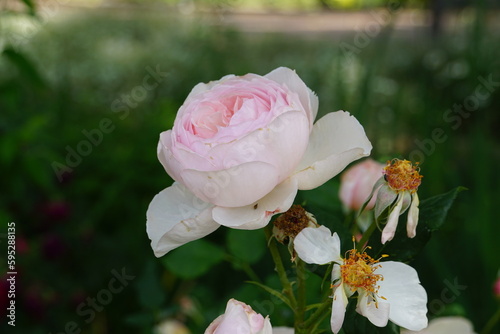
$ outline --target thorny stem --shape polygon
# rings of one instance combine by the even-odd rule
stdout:
[[[273,260],[275,264],[276,268],[281,284],[283,287],[283,291],[285,295],[289,298],[291,306],[294,312],[296,311],[297,302],[290,282],[288,279],[282,260],[277,247],[276,242],[272,237],[272,228],[269,224],[265,229],[266,236],[268,244]]]

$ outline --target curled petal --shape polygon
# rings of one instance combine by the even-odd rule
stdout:
[[[296,169],[294,177],[298,178],[300,190],[307,190],[315,188],[321,185],[339,173],[350,163],[370,153],[372,146],[367,137],[361,124],[352,116],[348,112],[340,111],[327,114],[315,123],[311,134],[306,152],[302,160]]]
[[[390,189],[383,177],[382,176],[376,184],[382,184],[379,189],[377,193],[377,200],[375,204],[374,213],[376,219],[378,219],[382,214],[389,206],[393,204],[397,197],[397,193]],[[375,192],[375,186],[374,189]]]
[[[297,185],[295,180],[288,179],[280,184],[267,195],[258,201],[246,206],[233,208],[223,207],[215,207],[213,210],[213,217],[216,222],[222,225],[229,227],[241,229],[257,229],[266,226],[273,215],[287,211],[292,205],[297,192]]]
[[[212,210],[213,206],[197,198],[184,187],[178,183],[174,183],[171,187],[166,188],[154,197],[147,210],[147,224],[146,228],[155,256],[160,257],[164,255],[171,250],[191,241],[201,238],[215,231],[220,225],[215,222],[212,218]]]
[[[332,262],[342,263],[342,259],[340,256],[340,240],[337,233],[331,234],[331,232],[326,226],[321,226],[318,228],[311,227],[303,229],[294,240],[294,247],[300,259],[301,259],[307,263],[322,264],[326,264]]]
[[[388,241],[392,240],[394,236],[396,230],[401,209],[403,205],[403,200],[404,196],[400,195],[397,200],[395,207],[392,210],[389,216],[388,221],[382,232],[382,237],[381,241],[383,245],[384,244]]]
[[[415,192],[412,197],[412,200],[408,215],[407,228],[407,234],[409,238],[412,238],[416,236],[416,230],[418,222],[419,208],[419,199],[417,193]]]
[[[427,319],[426,315],[427,311],[427,295],[425,290],[420,284],[417,272],[412,267],[400,262],[387,261],[380,263],[380,268],[375,272],[382,275],[384,279],[379,282],[379,287],[378,295],[385,298],[390,305],[389,320],[402,327],[415,331],[417,331],[427,327]]]

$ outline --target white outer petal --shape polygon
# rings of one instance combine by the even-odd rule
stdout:
[[[273,327],[273,334],[293,334],[295,333],[294,328],[286,327]]]
[[[265,320],[263,329],[256,334],[273,334],[273,330],[269,317],[266,317]]]
[[[462,317],[456,316],[450,316],[444,317],[436,318],[430,321],[428,327],[420,331],[413,331],[402,329],[400,334],[475,334],[472,324],[468,319]]]
[[[380,267],[376,271],[377,274],[381,274],[384,279],[378,282],[380,286],[378,293],[379,297],[384,297],[390,305],[389,319],[396,324],[405,328],[416,331],[421,330],[427,326],[427,316],[426,318],[427,309],[426,305],[427,301],[427,295],[425,290],[421,285],[416,271],[411,267],[403,263],[391,261],[380,262]]]
[[[155,256],[160,257],[164,255],[171,250],[186,243],[203,237],[215,231],[220,225],[213,221],[212,216],[212,210],[213,206],[197,198],[184,187],[178,183],[174,183],[171,187],[166,188],[154,197],[147,210],[147,221],[146,228]]]
[[[367,318],[370,322],[376,326],[380,327],[384,327],[387,325],[389,318],[390,304],[379,299],[376,304],[372,299],[370,295],[364,291],[358,288],[358,293],[359,293],[356,311]]]
[[[392,240],[394,236],[395,232],[397,228],[400,212],[402,208],[404,196],[400,194],[397,200],[397,202],[395,206],[390,213],[388,220],[388,221],[382,232],[381,240],[382,244],[384,244],[388,241]]]
[[[344,284],[337,287],[333,295],[332,310],[331,318],[330,322],[333,333],[337,334],[340,330],[342,326],[345,317],[345,313],[348,302],[347,296],[344,291]]]
[[[318,228],[310,227],[302,230],[294,239],[294,248],[299,258],[308,263],[320,264],[320,265],[332,262],[342,263],[342,260],[340,256],[340,240],[337,233],[331,234],[331,232],[326,226],[321,226]]]
[[[419,210],[419,199],[417,193],[415,192],[412,197],[412,200],[410,208],[408,213],[407,228],[407,234],[409,238],[412,238],[416,236],[416,230],[418,222]]]
[[[261,228],[267,225],[272,216],[279,213],[287,211],[292,205],[297,193],[297,185],[295,180],[288,179],[280,184],[267,195],[258,201],[246,206],[233,208],[223,207],[215,207],[212,212],[214,220],[218,223],[227,227],[251,230]]]
[[[338,111],[327,114],[315,123],[309,140],[309,144],[302,160],[296,169],[294,176],[299,180],[299,190],[307,190],[315,188],[321,185],[339,173],[350,163],[362,157],[370,154],[372,146],[368,139],[362,126],[356,119],[347,112],[342,111]]]

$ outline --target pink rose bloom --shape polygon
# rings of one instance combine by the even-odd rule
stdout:
[[[226,308],[225,313],[214,320],[206,330],[204,334],[272,334],[273,332],[270,321],[268,317],[264,318],[261,314],[256,313],[251,307],[246,304],[233,299],[228,301]]]
[[[179,110],[172,129],[161,133],[158,148],[158,157],[166,171],[175,181],[173,185],[156,195],[148,208],[147,217],[147,231],[154,253],[158,257],[183,244],[204,237],[222,225],[240,229],[256,229],[264,227],[273,215],[288,210],[292,204],[298,190],[306,190],[316,188],[340,172],[351,162],[369,154],[372,147],[362,127],[356,119],[344,111],[329,113],[313,124],[318,108],[318,97],[308,88],[295,72],[287,68],[279,68],[263,76],[249,74],[239,77],[231,75],[207,84],[201,83],[195,86]]]
[[[500,276],[495,282],[493,288],[494,294],[496,298],[500,299]]]
[[[341,176],[341,182],[339,196],[345,207],[354,210],[360,209],[371,193],[374,185],[383,176],[382,172],[385,165],[371,159],[367,159],[347,169]],[[376,199],[376,192],[368,204],[367,204],[366,209],[371,209],[375,205]]]

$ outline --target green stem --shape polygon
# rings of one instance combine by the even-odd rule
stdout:
[[[500,307],[489,320],[486,325],[480,333],[481,334],[487,334],[491,332],[491,331],[500,319]]]
[[[360,251],[362,250],[364,246],[367,242],[372,234],[375,230],[377,226],[375,219],[364,233],[361,239],[357,244],[357,250]]]
[[[328,297],[318,309],[304,322],[303,328],[309,329],[309,328],[313,327],[316,323],[320,321],[320,319],[324,319],[325,313],[327,314],[332,304],[332,300]]]
[[[305,263],[297,257],[296,260],[297,287],[297,305],[295,317],[295,330],[296,334],[302,333],[302,330],[304,321],[306,302],[306,278]]]
[[[283,291],[285,295],[289,298],[292,309],[295,313],[297,302],[290,282],[288,279],[279,251],[277,247],[276,242],[272,237],[272,228],[269,224],[265,229],[266,236],[268,244],[273,260],[275,264],[276,268],[281,284],[283,287]]]

